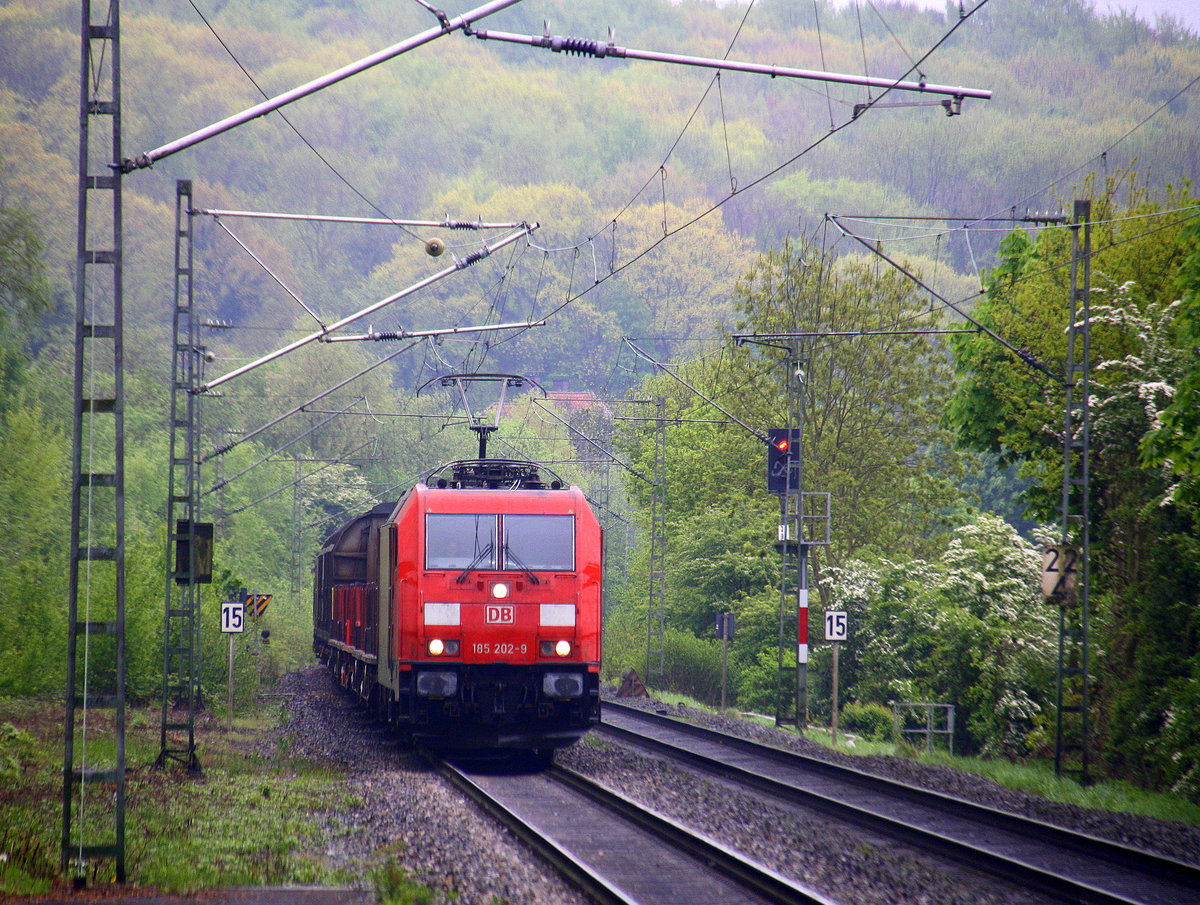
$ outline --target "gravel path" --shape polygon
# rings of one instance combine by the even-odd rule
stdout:
[[[345,768],[346,809],[320,815],[329,831],[328,850],[322,854],[333,864],[354,869],[368,886],[370,867],[391,859],[412,877],[442,892],[442,901],[473,905],[512,903],[580,905],[586,901],[508,833],[496,825],[353,705],[318,666],[285,675],[277,690],[291,697],[291,719],[271,747],[286,739],[287,753]],[[930,864],[924,856],[823,816],[796,814],[712,780],[676,769],[621,744],[591,736],[556,755],[557,763],[593,777],[662,812],[678,818],[847,905],[893,905],[897,903],[963,903],[967,905],[1038,905],[1039,899],[967,870]],[[1176,824],[1049,803],[960,772],[890,757],[850,758],[789,734],[737,720],[675,709],[671,712],[726,731],[786,745],[882,774],[1194,860],[1200,857],[1200,829]]]

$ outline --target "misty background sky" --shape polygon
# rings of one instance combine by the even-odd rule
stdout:
[[[1200,0],[1092,0],[1093,7],[1106,12],[1115,12],[1121,10],[1133,11],[1138,17],[1153,24],[1158,15],[1165,13],[1169,14],[1180,20],[1194,31],[1200,32]],[[908,0],[921,7],[941,10],[945,9],[945,0]],[[991,0],[992,3],[1003,3],[1005,0]],[[973,5],[974,0],[967,0],[968,7]],[[852,0],[840,0],[848,4]]]

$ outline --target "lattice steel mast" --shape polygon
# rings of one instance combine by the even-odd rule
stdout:
[[[1090,783],[1089,737],[1090,721],[1089,652],[1090,588],[1090,314],[1091,202],[1077,199],[1074,204],[1070,300],[1067,339],[1064,414],[1061,553],[1069,550],[1073,541],[1077,544],[1078,564],[1074,588],[1060,598],[1056,696],[1055,771],[1077,773],[1082,783]]]
[[[655,398],[656,412],[654,439],[654,462],[650,534],[649,595],[647,632],[647,681],[662,689],[665,684],[665,602],[666,580],[666,494],[667,490],[665,465],[666,449],[666,400],[663,395]]]
[[[76,294],[74,353],[71,528],[69,572],[67,687],[65,712],[61,860],[64,871],[70,866],[77,886],[85,884],[92,859],[112,859],[117,882],[125,881],[125,612],[122,213],[120,171],[108,166],[121,158],[119,1],[110,0],[104,20],[94,23],[90,0],[83,0],[81,20],[80,135],[78,163]],[[92,716],[97,707],[113,711],[112,722]],[[100,141],[92,147],[92,124]]]
[[[199,400],[195,392],[201,381],[197,323],[193,309],[193,244],[192,183],[180,180],[176,187],[173,330],[173,355],[170,418],[169,486],[168,490],[165,611],[160,750],[156,763],[160,768],[177,761],[191,771],[200,771],[195,740],[195,719],[198,708],[201,659],[200,630],[200,589],[197,582],[197,535],[200,512],[200,468],[198,458]]]

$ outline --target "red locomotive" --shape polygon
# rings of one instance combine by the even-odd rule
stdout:
[[[598,721],[601,630],[602,531],[581,490],[545,479],[538,467],[529,463],[484,459],[453,463],[405,493],[395,505],[383,505],[353,519],[329,535],[314,564],[314,649],[341,682],[401,732],[423,745],[458,748],[522,748],[547,752],[575,741]]]

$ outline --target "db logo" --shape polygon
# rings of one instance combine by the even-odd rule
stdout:
[[[485,611],[485,622],[491,624],[513,624],[515,621],[515,613],[513,605],[487,605]]]

